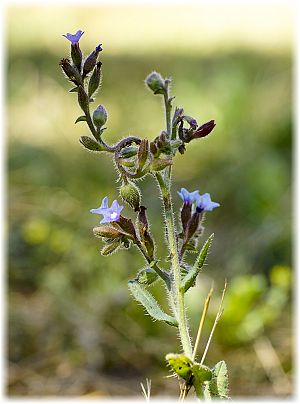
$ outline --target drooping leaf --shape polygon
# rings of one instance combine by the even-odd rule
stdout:
[[[165,313],[158,304],[152,295],[141,285],[137,281],[133,280],[128,282],[129,288],[135,299],[142,304],[150,316],[154,318],[155,320],[164,321],[169,324],[173,326],[178,326],[177,320],[173,317]]]
[[[214,234],[212,234],[207,240],[203,246],[193,266],[190,270],[184,277],[182,280],[181,285],[181,289],[185,292],[192,286],[194,285],[196,278],[203,266],[213,239],[214,238]]]

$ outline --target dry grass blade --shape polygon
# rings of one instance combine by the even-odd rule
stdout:
[[[192,360],[194,361],[196,356],[198,347],[200,340],[203,327],[206,316],[208,309],[210,301],[213,292],[213,288],[212,286],[207,296],[205,301],[203,310],[199,325],[197,335],[193,352],[192,356]]]
[[[214,323],[210,334],[200,363],[202,365],[204,361],[209,348],[214,331],[219,320],[223,312],[223,303],[227,285],[227,281],[225,280],[224,288],[222,294],[221,301],[219,307]]]
[[[146,401],[148,402],[150,401],[151,389],[151,379],[146,378],[146,389],[143,383],[140,383],[142,391]]]

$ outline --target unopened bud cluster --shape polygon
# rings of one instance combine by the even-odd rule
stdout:
[[[93,119],[90,115],[90,104],[93,100],[92,96],[95,94],[100,87],[101,83],[102,73],[101,69],[102,63],[98,60],[99,54],[102,50],[102,45],[100,44],[84,59],[80,46],[79,41],[84,32],[80,30],[73,34],[69,34],[64,35],[71,43],[70,53],[71,59],[63,58],[60,62],[60,66],[67,77],[76,87],[71,89],[70,92],[77,92],[78,98],[78,104],[84,113],[84,117],[80,117],[75,121],[77,122],[85,120],[88,124],[94,138],[99,141],[102,133],[104,129],[101,129],[107,120],[107,113],[103,105],[99,105],[93,113]],[[81,141],[84,146],[86,144]]]

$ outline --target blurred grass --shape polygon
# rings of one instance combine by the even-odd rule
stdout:
[[[152,377],[153,394],[177,394],[176,381],[162,379],[167,375],[163,358],[166,353],[179,350],[173,328],[151,321],[130,297],[126,283],[144,263],[135,250],[123,251],[106,259],[99,256],[100,242],[92,237],[91,229],[97,223],[88,210],[97,206],[104,195],[117,198],[115,186],[116,176],[109,157],[87,153],[78,143],[79,136],[88,133],[83,122],[73,126],[79,113],[74,94],[67,94],[68,85],[59,70],[58,62],[66,53],[67,45],[62,38],[59,43],[47,25],[59,14],[58,25],[71,32],[67,25],[86,23],[86,42],[98,41],[88,31],[95,32],[98,19],[89,11],[60,9],[48,14],[36,9],[11,8],[8,17],[7,80],[7,145],[9,252],[9,367],[8,394],[12,396],[83,395],[118,395],[139,394],[139,381]],[[189,146],[185,155],[177,157],[174,169],[174,205],[177,210],[181,203],[175,192],[182,186],[211,193],[213,199],[221,203],[221,208],[207,216],[205,236],[215,231],[215,240],[202,281],[189,295],[193,335],[195,334],[201,306],[213,278],[219,291],[225,277],[229,279],[228,314],[220,324],[207,361],[211,366],[223,356],[231,371],[231,396],[254,396],[287,395],[291,390],[275,391],[276,378],[270,381],[255,353],[254,342],[260,336],[267,336],[275,348],[287,378],[291,375],[291,345],[290,290],[285,281],[291,265],[291,165],[292,135],[291,102],[291,55],[289,46],[276,48],[214,47],[207,52],[191,51],[192,46],[168,52],[166,46],[141,48],[140,41],[133,49],[134,35],[130,35],[131,50],[119,51],[121,34],[124,42],[127,36],[116,29],[117,42],[109,42],[111,28],[107,22],[104,37],[112,47],[101,55],[104,74],[103,87],[97,99],[107,107],[110,116],[106,138],[110,143],[130,133],[151,139],[164,127],[162,102],[147,91],[142,81],[153,68],[173,78],[173,92],[176,96],[175,105],[184,106],[186,113],[198,118],[199,124],[214,118],[218,124],[212,135]],[[163,254],[165,250],[162,237],[161,204],[153,181],[148,177],[141,185],[155,236],[159,242],[159,251]],[[19,28],[31,19],[32,24],[26,33]],[[37,36],[42,24],[46,24],[40,42]],[[105,17],[117,18],[112,8]],[[274,284],[274,275],[282,281]]]

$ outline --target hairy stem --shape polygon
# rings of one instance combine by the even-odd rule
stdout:
[[[165,215],[165,221],[172,265],[172,289],[171,291],[175,306],[176,311],[175,315],[178,322],[179,334],[184,354],[191,358],[192,354],[192,349],[188,329],[187,321],[185,313],[184,296],[184,292],[180,291],[181,276],[175,230],[172,204],[170,191],[161,174],[157,172],[156,176],[160,189],[162,195]]]

